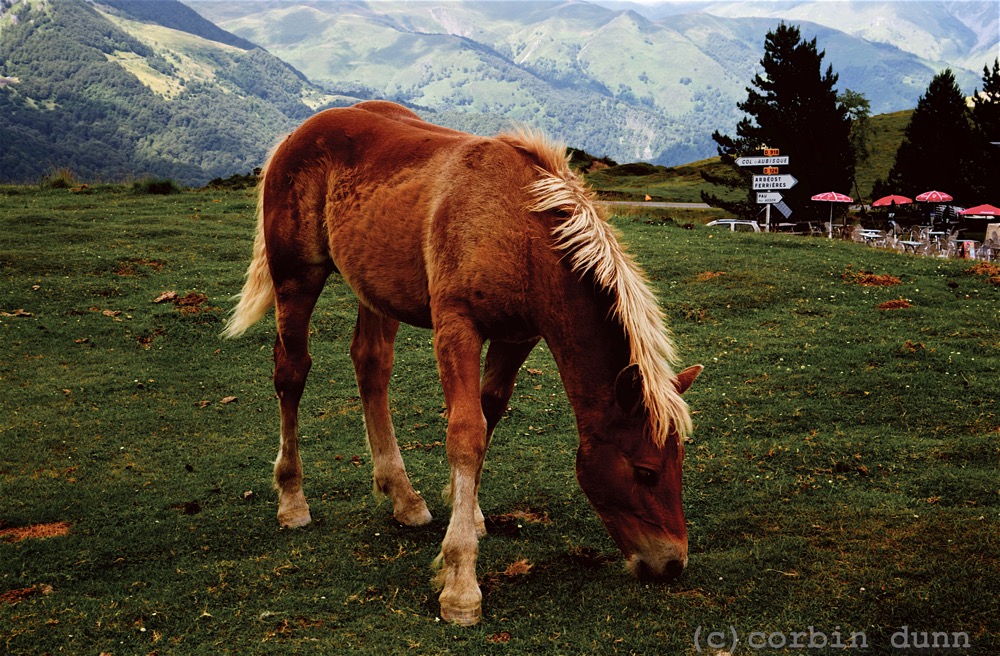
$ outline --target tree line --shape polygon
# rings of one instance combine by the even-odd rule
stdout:
[[[855,172],[870,154],[869,104],[862,94],[849,90],[838,94],[835,87],[839,77],[831,67],[821,68],[825,53],[817,50],[816,39],[804,40],[798,27],[782,24],[766,36],[761,72],[753,78],[746,100],[737,105],[745,115],[737,124],[735,137],[714,132],[712,136],[723,163],[730,168],[722,175],[702,174],[706,181],[730,190],[746,189],[746,198],[732,202],[710,192],[702,192],[703,201],[744,218],[755,218],[760,210],[751,182],[754,170],[735,165],[738,157],[761,155],[763,148],[776,148],[789,157],[788,171],[793,172],[799,184],[781,192],[798,221],[825,218],[829,209],[808,201],[813,194],[834,191],[858,198]],[[983,71],[983,90],[976,90],[970,107],[951,70],[944,70],[934,78],[913,113],[887,179],[875,181],[872,200],[888,194],[915,195],[933,189],[949,192],[958,204],[1000,203],[995,182],[1000,179],[1000,58]]]

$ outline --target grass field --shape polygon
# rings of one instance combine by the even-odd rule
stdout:
[[[169,196],[140,196],[110,187],[87,193],[29,188],[0,188],[0,652],[7,654],[398,654],[619,654],[828,653],[853,644],[866,654],[931,653],[909,648],[938,642],[938,653],[1000,654],[1000,522],[998,370],[1000,366],[1000,280],[984,266],[896,254],[826,239],[678,228],[638,215],[615,220],[665,306],[684,363],[707,366],[688,396],[696,426],[685,464],[685,500],[690,536],[691,564],[678,582],[663,586],[639,584],[625,572],[619,554],[574,480],[575,426],[551,357],[542,346],[529,358],[487,458],[481,498],[492,535],[482,541],[478,572],[484,592],[483,624],[464,630],[440,623],[430,577],[449,513],[438,492],[447,480],[441,398],[427,331],[401,330],[391,391],[398,434],[411,476],[436,517],[430,526],[414,530],[393,523],[390,503],[374,499],[348,348],[356,304],[344,283],[331,280],[314,318],[313,367],[302,410],[303,458],[314,523],[302,530],[279,531],[270,468],[277,446],[277,411],[270,380],[273,321],[266,320],[238,342],[218,337],[251,251],[253,197],[247,192],[191,192]]]

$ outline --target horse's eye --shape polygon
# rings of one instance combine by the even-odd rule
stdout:
[[[634,468],[634,475],[637,482],[641,485],[649,487],[656,486],[658,479],[658,473],[654,470],[646,467],[636,466]]]

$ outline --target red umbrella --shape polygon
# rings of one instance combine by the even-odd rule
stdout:
[[[890,195],[881,198],[873,202],[874,207],[890,206],[894,203],[897,205],[911,204],[913,200],[905,196],[895,195]]]
[[[812,196],[810,200],[828,202],[853,202],[852,198],[837,192],[830,191],[832,192],[826,192]]]
[[[990,204],[984,204],[970,208],[969,208],[960,212],[961,215],[984,216],[995,216],[1000,215],[1000,209]]]
[[[916,196],[916,200],[919,202],[942,203],[948,202],[953,200],[952,196],[944,192],[936,191],[929,191]]]
[[[849,203],[854,202],[852,198],[834,191],[830,191],[815,195],[811,197],[811,200],[831,203],[830,210],[829,228],[828,237],[832,238],[832,215],[833,207],[832,203],[838,202],[841,203]]]

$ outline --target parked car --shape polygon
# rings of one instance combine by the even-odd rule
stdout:
[[[708,227],[723,226],[728,226],[731,231],[738,232],[761,232],[761,228],[757,222],[752,220],[726,219],[713,220],[707,224]]]

